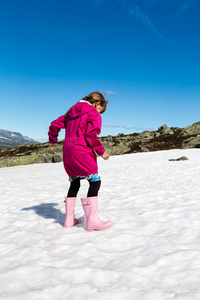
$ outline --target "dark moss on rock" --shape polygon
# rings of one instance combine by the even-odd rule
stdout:
[[[122,134],[118,134],[117,136],[111,136],[111,135],[99,138],[103,143],[106,150],[110,155],[117,155],[133,153],[174,149],[195,148],[200,148],[200,121],[190,126],[185,127],[187,128],[169,127],[166,125],[161,126],[157,131],[145,131],[141,133],[134,133],[126,135]],[[54,163],[62,161],[62,150],[64,141],[59,141],[57,147],[50,147],[48,143],[27,144],[10,149],[5,149],[0,151],[0,167],[14,166],[22,164],[43,163]]]

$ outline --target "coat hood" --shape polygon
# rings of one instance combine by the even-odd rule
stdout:
[[[75,119],[91,111],[95,110],[95,107],[94,109],[93,105],[86,101],[82,100],[81,100],[73,106],[70,110],[68,115],[70,119]]]

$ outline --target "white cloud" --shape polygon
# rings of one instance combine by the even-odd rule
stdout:
[[[153,23],[145,12],[141,10],[138,6],[134,5],[128,8],[128,12],[131,17],[133,16],[134,18],[150,31],[157,37],[162,40],[170,44],[170,42],[166,40],[162,34],[161,34]]]
[[[111,91],[107,91],[106,90],[105,95],[113,95],[118,94],[118,93]]]
[[[118,0],[118,4],[120,4],[126,8],[130,17],[133,17],[145,27],[158,38],[172,46],[172,45],[159,31],[150,19],[148,15],[137,5],[134,3],[138,2],[134,0]],[[161,0],[150,0],[145,3],[142,4],[147,7],[151,7],[155,6],[158,2],[163,1]],[[101,5],[107,1],[108,0],[93,0],[94,2],[92,3],[96,6],[97,6]],[[192,2],[195,0],[189,0],[187,2]]]
[[[149,128],[137,127],[135,126],[129,127],[122,125],[105,124],[104,124],[102,126],[105,128],[120,128],[128,130],[144,131],[146,130],[151,131],[156,129],[153,128]]]
[[[189,7],[196,1],[194,0],[189,0],[187,1],[183,2],[185,3],[181,3],[181,4],[178,11],[177,16],[178,17],[184,13],[188,8],[189,10]]]

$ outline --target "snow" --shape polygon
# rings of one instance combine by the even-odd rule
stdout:
[[[0,139],[4,139],[10,141],[10,139],[5,137],[0,136]]]
[[[65,214],[63,201],[69,185],[68,178],[64,171],[62,163],[52,164],[43,164],[5,168],[0,169],[0,209],[1,213],[0,224],[0,280],[1,284],[0,293],[0,299],[8,299],[33,300],[37,299],[108,300],[128,299],[141,300],[163,300],[173,299],[196,300],[200,299],[200,168],[200,149],[186,149],[132,154],[112,157],[107,162],[98,157],[99,170],[102,180],[102,184],[99,196],[99,214],[102,220],[112,220],[114,225],[104,231],[87,232],[85,228],[85,220],[80,198],[85,196],[88,186],[87,180],[82,182],[76,205],[75,217],[79,219],[79,225],[69,229],[63,227]],[[177,158],[181,156],[187,156],[189,161],[167,161],[171,158]]]

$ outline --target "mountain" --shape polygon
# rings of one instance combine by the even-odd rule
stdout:
[[[20,133],[16,132],[12,132],[7,130],[0,129],[0,149],[6,149],[16,147],[20,145],[27,144],[33,144],[38,142],[26,136],[24,136]]]
[[[169,127],[166,125],[161,126],[158,130],[152,131],[145,131],[141,133],[133,133],[126,136],[122,133],[115,136],[98,137],[102,141],[106,151],[111,155],[117,155],[133,153],[166,150],[175,149],[200,148],[200,121],[184,128],[173,127]],[[62,152],[64,140],[57,143],[57,147],[50,147],[48,143],[35,143],[37,144],[30,143],[28,144],[26,139],[26,144],[10,149],[5,149],[0,151],[0,168],[4,167],[40,163],[53,163],[62,161]]]

